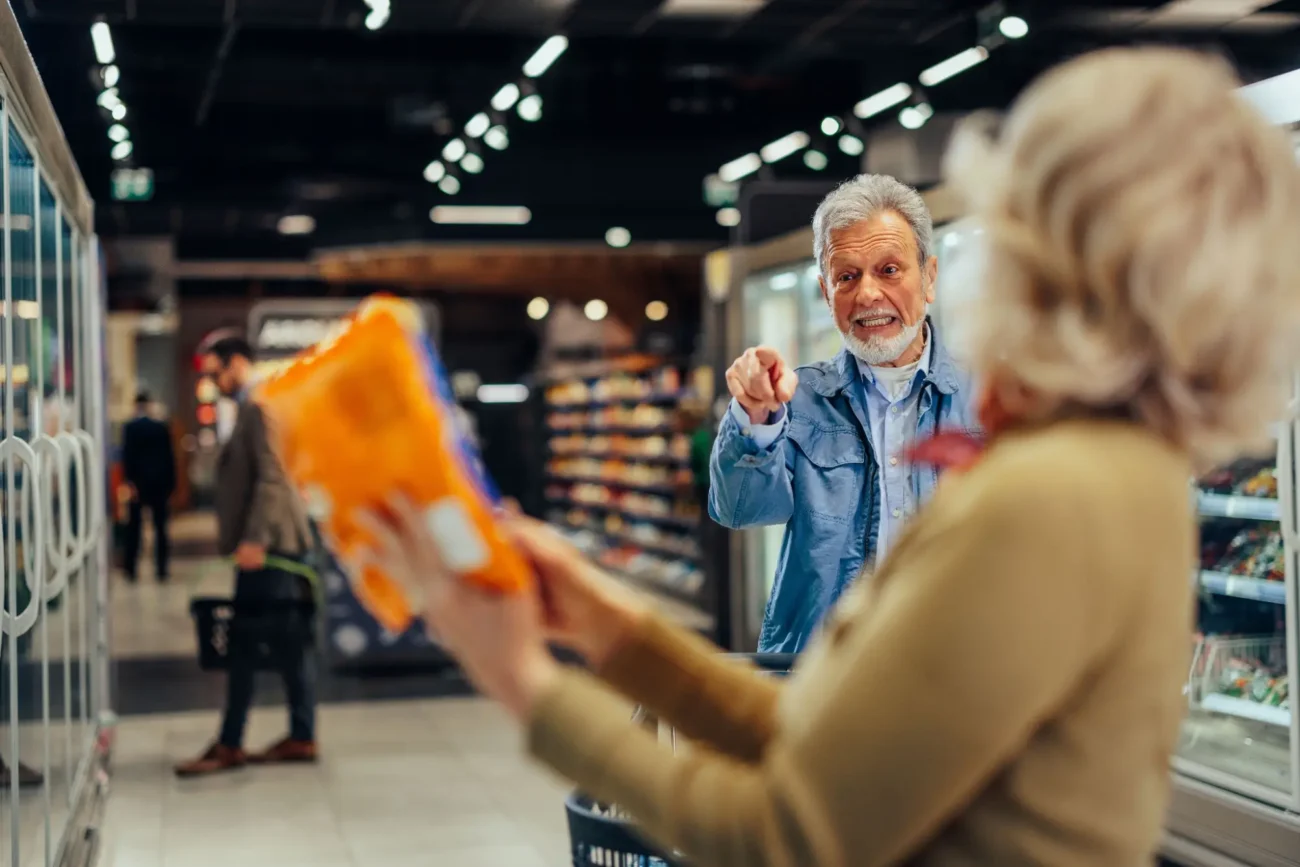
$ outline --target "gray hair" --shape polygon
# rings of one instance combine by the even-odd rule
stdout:
[[[824,272],[826,265],[825,259],[830,234],[833,230],[846,228],[887,211],[894,211],[904,218],[912,229],[918,248],[920,264],[924,264],[932,256],[933,234],[932,217],[922,197],[917,190],[888,175],[874,174],[861,174],[843,183],[825,197],[813,217],[814,253],[820,270]]]

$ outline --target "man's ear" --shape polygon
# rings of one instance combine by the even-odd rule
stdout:
[[[827,304],[830,305],[829,291],[823,275],[819,273],[818,276],[818,281],[822,297]]]
[[[925,299],[927,304],[934,304],[936,297],[936,287],[938,271],[938,262],[936,256],[931,256],[927,261],[924,268],[926,280],[925,283]]]

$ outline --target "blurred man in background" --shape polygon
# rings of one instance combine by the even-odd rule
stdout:
[[[216,500],[220,552],[234,559],[236,569],[235,620],[231,627],[227,701],[219,740],[196,760],[176,766],[178,776],[197,776],[239,768],[247,763],[314,762],[317,757],[312,647],[309,612],[314,593],[308,578],[312,536],[298,499],[271,448],[261,407],[247,398],[253,372],[253,349],[243,338],[231,337],[214,342],[203,358],[204,369],[224,394],[239,401],[239,415],[218,460]],[[290,728],[289,735],[262,753],[250,755],[243,750],[244,732],[253,695],[259,645],[273,645],[289,704]],[[267,632],[255,635],[249,626],[254,621]]]
[[[125,568],[129,581],[136,582],[144,519],[144,510],[148,508],[154,528],[156,579],[161,582],[168,579],[169,525],[169,501],[175,490],[177,478],[175,457],[170,430],[165,423],[152,417],[150,396],[143,391],[136,397],[136,416],[124,425],[122,452],[123,471],[130,493],[125,541]]]
[[[910,443],[944,428],[972,428],[971,391],[928,316],[937,277],[931,215],[917,191],[886,175],[860,175],[828,194],[814,216],[814,249],[822,292],[846,347],[836,358],[794,370],[772,347],[752,347],[733,363],[726,376],[733,401],[719,428],[711,463],[710,514],[730,529],[786,523],[779,566],[760,637],[761,652],[800,652],[833,604],[863,569],[881,561],[906,521],[930,495],[938,478],[930,468],[911,468],[902,453]]]

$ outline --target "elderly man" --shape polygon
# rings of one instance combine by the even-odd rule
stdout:
[[[926,311],[934,298],[937,264],[932,248],[932,220],[924,201],[915,190],[886,175],[860,175],[830,193],[813,216],[814,248],[822,294],[843,337],[844,348],[835,358],[794,370],[772,347],[751,347],[731,365],[726,377],[733,401],[721,424],[712,455],[710,513],[717,522],[734,529],[784,523],[786,527],[776,579],[762,629],[760,651],[797,653],[804,647],[832,605],[862,570],[882,560],[907,520],[931,494],[938,477],[928,468],[912,468],[902,453],[911,442],[940,429],[973,427],[970,385],[946,351]]]

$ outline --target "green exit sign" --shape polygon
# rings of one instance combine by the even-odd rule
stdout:
[[[153,170],[145,168],[121,168],[113,171],[111,179],[112,199],[116,201],[147,201],[153,198],[155,188]]]

